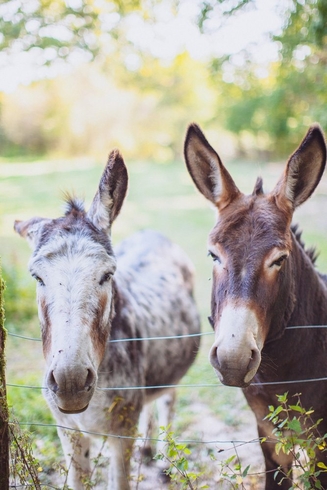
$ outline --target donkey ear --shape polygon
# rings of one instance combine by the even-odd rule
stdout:
[[[221,210],[233,201],[240,193],[234,181],[222,163],[218,155],[208,142],[198,125],[192,123],[188,129],[186,136],[184,148],[184,154],[187,167],[190,174],[196,186],[203,195]]]
[[[273,191],[277,201],[281,207],[286,204],[294,209],[306,201],[316,188],[322,176],[326,163],[326,145],[323,133],[319,125],[314,123],[309,129],[306,135],[297,150],[293,153],[289,159],[284,173]]]
[[[14,223],[14,230],[21,236],[26,239],[32,249],[35,249],[40,239],[44,225],[50,222],[52,220],[48,219],[39,217],[35,217],[25,221],[16,220]]]
[[[128,179],[127,170],[122,157],[117,149],[110,153],[108,161],[100,181],[99,187],[87,215],[90,220],[99,229],[105,230],[107,233],[110,229],[111,225],[119,213],[125,197],[127,189]]]

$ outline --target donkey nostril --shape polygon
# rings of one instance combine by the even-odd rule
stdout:
[[[220,366],[219,359],[218,361],[218,356],[217,347],[215,346],[213,346],[210,351],[209,359],[212,366],[217,370],[219,370]]]
[[[49,388],[56,394],[59,388],[59,387],[57,383],[55,378],[54,373],[52,370],[48,377],[48,381],[47,383]]]
[[[259,363],[260,363],[260,353],[258,349],[254,349],[252,350],[251,351],[251,355],[249,363],[247,369],[248,372],[252,370],[253,369],[257,368]]]
[[[85,381],[84,388],[87,390],[85,391],[90,391],[92,388],[94,384],[95,379],[95,375],[93,371],[91,369],[87,369],[87,376]]]

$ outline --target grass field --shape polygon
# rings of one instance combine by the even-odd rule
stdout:
[[[23,219],[35,216],[56,217],[62,213],[62,198],[64,190],[84,198],[88,206],[96,190],[104,165],[86,161],[71,161],[63,162],[48,161],[16,164],[0,163],[0,252],[7,285],[7,327],[9,331],[35,337],[39,336],[35,302],[35,285],[27,270],[27,263],[30,253],[27,243],[13,232],[12,226],[15,219]],[[151,228],[161,231],[184,248],[194,263],[196,272],[196,296],[201,314],[203,331],[210,332],[207,319],[209,313],[211,261],[207,256],[206,242],[208,233],[214,223],[215,214],[203,197],[198,194],[182,162],[161,165],[142,162],[127,163],[129,174],[129,192],[121,213],[113,227],[112,235],[114,244],[138,229]],[[215,389],[204,387],[197,389],[180,389],[175,429],[178,436],[187,432],[189,426],[196,415],[192,410],[192,405],[200,402],[208,405],[215,417],[231,427],[237,427],[242,421],[241,413],[247,410],[240,390],[227,388]],[[304,236],[307,246],[316,246],[320,252],[318,267],[323,271],[327,271],[327,217],[325,212],[327,199],[327,180],[325,176],[314,197],[297,212],[296,219],[305,231]],[[8,337],[7,383],[41,385],[43,360],[40,343]],[[39,390],[9,388],[9,400],[18,421],[51,423],[51,417]],[[231,162],[228,167],[242,191],[251,192],[257,175],[261,175],[268,190],[272,188],[282,171],[282,165],[275,163],[260,165],[249,162]],[[201,350],[196,362],[184,379],[183,384],[218,382],[206,357],[213,338],[209,335],[203,338]],[[35,444],[43,459],[43,466],[50,474],[50,467],[58,457],[59,446],[53,429],[34,428]]]

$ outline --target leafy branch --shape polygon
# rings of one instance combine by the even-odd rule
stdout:
[[[327,471],[327,465],[321,460],[326,458],[319,455],[326,451],[327,446],[326,442],[327,434],[321,435],[319,431],[318,427],[323,419],[313,420],[312,415],[314,412],[312,409],[306,410],[301,403],[300,394],[294,395],[297,399],[295,404],[288,404],[288,392],[283,395],[276,395],[279,403],[278,407],[269,406],[269,413],[265,419],[270,421],[274,424],[273,434],[277,441],[275,448],[277,455],[281,452],[287,455],[292,455],[294,463],[292,467],[297,469],[299,482],[295,481],[290,470],[289,472],[285,472],[280,466],[275,473],[275,479],[279,473],[283,473],[283,479],[289,479],[293,482],[291,489],[323,489],[319,479],[320,474]],[[268,438],[263,438],[262,443],[266,442]]]

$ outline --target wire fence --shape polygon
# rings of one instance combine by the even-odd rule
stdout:
[[[57,424],[49,424],[31,421],[10,421],[12,425],[31,427],[60,428],[66,431],[77,432],[85,434],[104,438],[125,439],[131,439],[144,443],[148,441],[153,443],[166,442],[166,438],[150,437],[145,437],[141,435],[131,436],[124,436],[110,433],[106,433],[83,430]],[[166,389],[173,388],[185,389],[190,388],[208,388],[219,389],[225,387],[220,382],[214,383],[202,383],[174,384],[150,386],[116,386],[114,387],[98,386],[96,390],[104,392],[113,391]],[[212,439],[176,438],[176,442],[180,444],[201,445],[210,446],[228,446],[228,449],[236,449],[241,446],[254,444],[260,445],[262,439],[258,437],[249,440],[237,439]],[[155,341],[175,339],[179,339],[187,337],[202,337],[213,336],[215,332],[203,332],[199,334],[192,334],[173,336],[167,336],[140,338],[128,338],[109,340],[110,343],[138,341]],[[327,377],[320,377],[318,378],[307,378],[296,380],[285,380],[270,382],[252,383],[253,386],[276,385],[285,385],[327,381]],[[7,382],[7,386],[13,389],[47,390],[48,388],[43,386],[27,385],[18,384]],[[41,339],[18,334],[13,332],[8,332],[8,336],[26,341],[41,342]],[[327,325],[312,325],[308,326],[295,326],[287,327],[288,330],[304,329],[320,329],[327,328]],[[48,484],[40,484],[41,487],[54,488],[59,488]],[[10,488],[24,488],[24,485],[10,485]],[[266,441],[264,442],[271,442],[275,444],[276,441]]]
[[[208,387],[221,388],[225,386],[220,383],[208,383],[186,384],[180,384],[176,384],[147,386],[133,386],[97,387],[97,390],[102,391],[109,391],[140,390],[167,389],[172,388],[193,388]],[[196,337],[213,336],[215,332],[201,332],[201,333],[170,336],[140,337],[117,339],[109,340],[108,343],[143,341],[152,341],[178,339]],[[250,384],[253,386],[285,385],[299,383],[305,383],[327,381],[327,377],[319,377],[317,378],[310,378],[291,380],[282,380],[267,382],[254,382]],[[286,330],[307,329],[320,329],[327,328],[327,325],[311,325],[307,326],[292,326],[286,327]],[[19,388],[23,388],[45,390],[49,388],[40,386],[21,385],[17,384],[7,383],[7,386]],[[25,336],[8,331],[8,335],[14,337],[26,340],[41,342],[41,338],[37,338]]]

